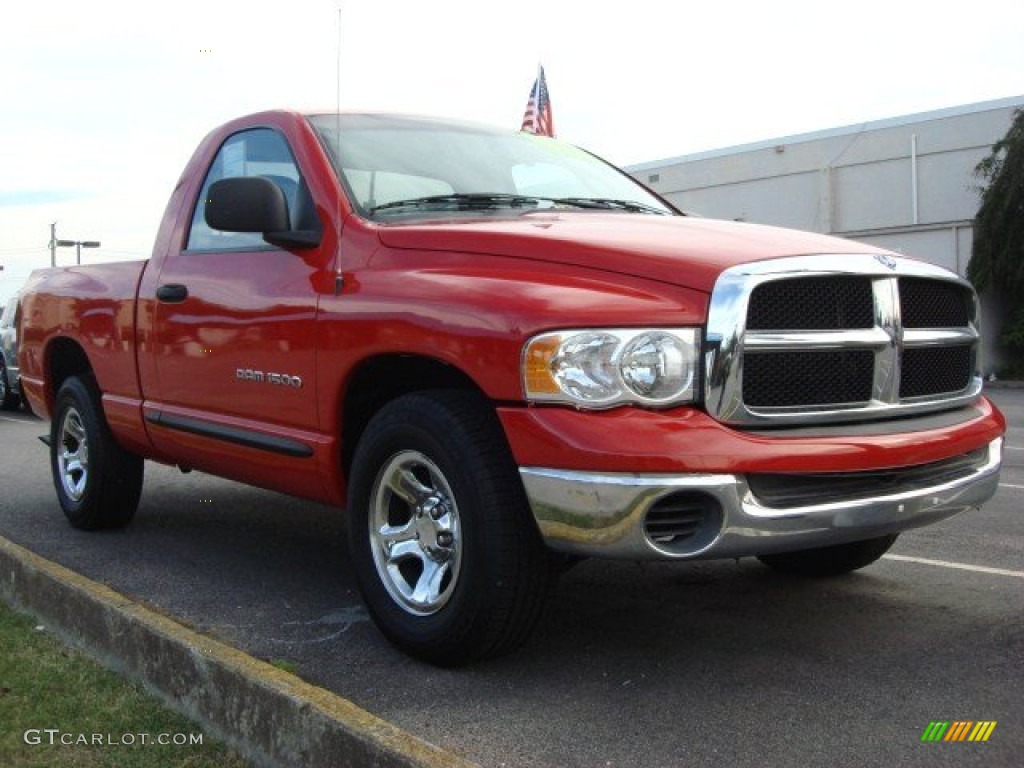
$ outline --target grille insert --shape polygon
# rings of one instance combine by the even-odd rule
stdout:
[[[747,355],[743,372],[744,399],[751,407],[783,407],[865,403],[871,399],[873,380],[873,352],[869,350],[821,350],[817,351],[789,351],[752,353]]]
[[[966,346],[957,347],[930,347],[905,349],[902,359],[902,376],[900,386],[900,398],[912,398],[960,392],[970,385],[971,377],[971,348]]]
[[[747,321],[747,330],[836,330],[873,327],[874,311],[871,280],[867,277],[841,276],[777,280],[759,285],[751,295]]]
[[[907,328],[939,328],[967,326],[970,322],[972,303],[970,292],[965,288],[957,284],[914,278],[901,278],[899,282],[900,298],[900,308],[903,325]]]

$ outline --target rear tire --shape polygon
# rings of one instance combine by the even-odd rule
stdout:
[[[108,529],[126,526],[135,514],[141,493],[144,469],[141,457],[124,450],[114,440],[102,410],[100,393],[93,378],[89,376],[67,378],[57,393],[51,425],[50,450],[52,477],[60,504],[72,527],[84,530]]]
[[[823,548],[770,555],[764,555],[757,557],[760,561],[777,572],[804,577],[829,577],[842,575],[864,567],[878,560],[889,550],[897,538],[898,534],[891,534],[886,536]]]
[[[369,612],[384,635],[405,653],[437,665],[454,666],[511,652],[524,642],[537,621],[550,584],[550,559],[528,510],[525,491],[492,408],[479,394],[461,391],[435,391],[402,396],[384,407],[370,422],[357,447],[352,466],[348,513],[349,539],[357,579]]]

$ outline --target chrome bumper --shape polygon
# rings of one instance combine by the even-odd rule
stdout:
[[[656,475],[603,473],[527,467],[519,469],[540,533],[550,548],[570,554],[631,559],[700,559],[729,558],[822,547],[884,535],[923,526],[981,505],[997,491],[1003,440],[997,439],[988,444],[987,457],[965,477],[913,491],[853,500],[779,509],[766,506],[753,495],[743,475],[721,474]],[[703,511],[690,515],[692,532],[672,540],[660,535],[655,518],[678,498]]]

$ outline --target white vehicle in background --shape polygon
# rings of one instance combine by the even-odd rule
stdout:
[[[4,410],[15,410],[22,402],[20,383],[20,373],[17,354],[18,349],[16,317],[19,305],[18,296],[11,298],[5,306],[0,317],[0,348],[2,348],[2,357],[0,357],[0,407]]]

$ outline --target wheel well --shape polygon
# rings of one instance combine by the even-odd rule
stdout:
[[[435,359],[406,355],[390,355],[369,360],[360,365],[351,378],[345,394],[342,413],[342,459],[344,471],[348,474],[355,449],[364,430],[376,412],[389,402],[403,395],[419,391],[438,389],[450,389],[482,392],[471,378],[455,367]]]
[[[89,360],[81,346],[73,340],[65,338],[57,338],[52,341],[47,352],[46,361],[48,388],[46,395],[48,401],[48,405],[52,407],[56,394],[65,380],[72,376],[92,373],[92,368]]]

